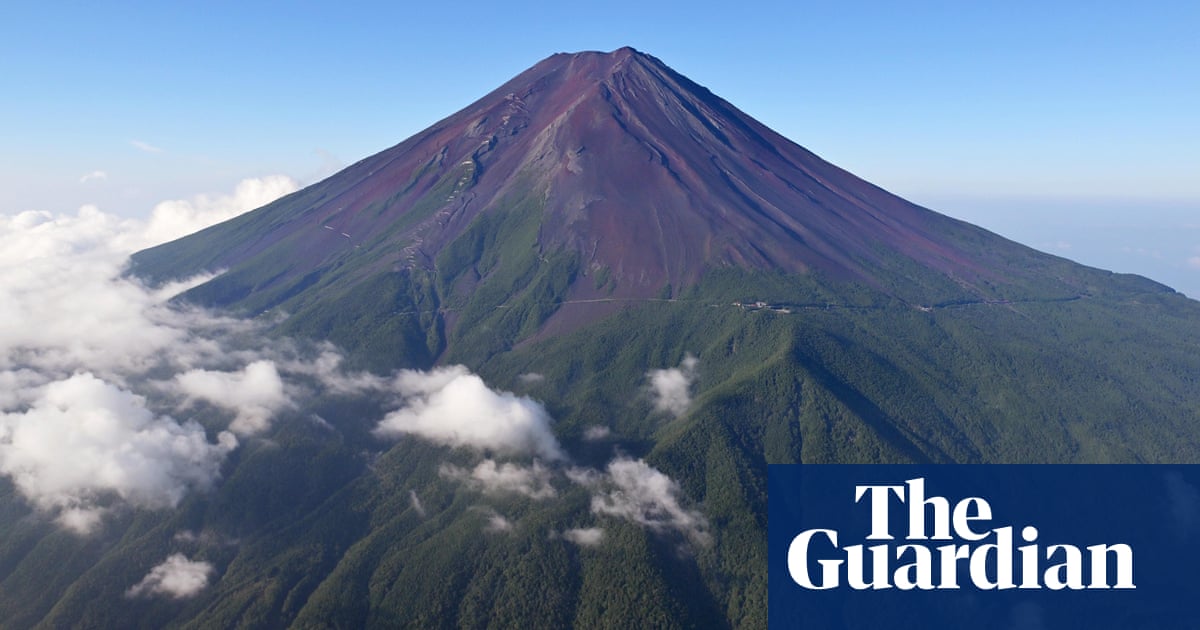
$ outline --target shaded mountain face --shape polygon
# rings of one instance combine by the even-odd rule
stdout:
[[[552,56],[462,111],[389,150],[259,210],[133,257],[131,272],[153,283],[222,271],[178,299],[257,318],[260,327],[234,326],[247,346],[221,353],[233,372],[188,372],[206,386],[275,364],[283,380],[270,424],[225,455],[211,489],[185,493],[173,509],[116,505],[95,535],[82,538],[47,523],[23,500],[17,482],[0,476],[0,607],[13,627],[766,627],[767,464],[871,462],[1191,462],[1200,456],[1200,304],[1148,280],[1086,268],[914,206],[818,159],[645,54],[625,50]],[[213,440],[237,421],[226,407],[248,398],[210,393],[206,404],[167,408]],[[139,595],[160,567],[203,572],[200,588],[180,600]],[[463,439],[515,419],[537,429],[533,452],[491,442],[486,453]],[[304,354],[304,339],[335,342],[347,355],[339,386],[321,389],[322,359]],[[484,391],[489,404],[459,407],[413,433],[381,435],[380,430]],[[453,376],[457,395],[429,391]],[[395,383],[395,390],[362,389],[365,383]],[[179,384],[174,374],[148,376]]]
[[[496,322],[505,347],[538,333],[567,333],[614,311],[622,301],[677,298],[715,272],[727,270],[792,274],[859,285],[917,306],[964,301],[1079,297],[1103,274],[1093,274],[904,201],[833,166],[767,128],[652,57],[625,47],[612,53],[558,54],[546,59],[473,104],[397,146],[362,161],[324,181],[241,218],[134,256],[134,272],[154,281],[221,269],[227,273],[188,295],[192,301],[256,313],[276,308],[312,321],[297,332],[324,334],[353,347],[357,340],[340,332],[339,320],[363,316],[378,319],[384,311],[436,314],[415,328],[392,331],[414,341],[392,349],[426,366],[444,351],[460,327],[477,325],[490,318],[465,306],[472,299],[476,309],[513,309],[507,323]],[[305,315],[307,308],[341,294],[345,313]],[[383,293],[392,304],[362,304]]]

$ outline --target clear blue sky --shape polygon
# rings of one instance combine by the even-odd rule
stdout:
[[[1200,2],[901,2],[659,3],[643,2],[345,3],[161,2],[9,3],[0,30],[0,215],[33,208],[68,213],[86,202],[129,217],[143,215],[159,200],[229,190],[243,177],[282,173],[307,183],[399,141],[460,108],[552,52],[632,46],[654,55],[812,151],[902,196],[1089,264],[1148,274],[1200,298]],[[1149,268],[1127,262],[1168,243]]]

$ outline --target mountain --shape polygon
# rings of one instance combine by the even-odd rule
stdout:
[[[177,300],[258,319],[274,338],[331,341],[346,352],[347,366],[380,374],[462,365],[494,388],[541,401],[561,452],[505,453],[410,438],[386,441],[377,430],[390,402],[331,393],[288,409],[265,437],[242,444],[213,489],[188,495],[176,509],[121,511],[100,537],[79,538],[32,521],[10,487],[0,486],[0,603],[17,625],[321,627],[462,626],[766,626],[766,464],[794,462],[1147,462],[1196,460],[1200,447],[1200,304],[1150,280],[1083,267],[911,204],[822,160],[646,54],[628,49],[551,56],[466,108],[400,144],[251,213],[133,256],[129,272],[151,284],[219,272]],[[153,562],[182,549],[214,565],[213,585],[186,602],[122,598]],[[502,477],[521,489],[499,497],[480,489]],[[203,411],[197,415],[212,435],[228,423]]]
[[[553,55],[461,111],[400,144],[356,164],[330,178],[249,215],[134,256],[134,272],[153,281],[220,269],[226,273],[187,296],[195,302],[253,313],[279,308],[293,315],[294,332],[326,336],[352,349],[364,345],[359,330],[343,331],[348,314],[322,312],[333,293],[351,303],[384,298],[402,311],[438,312],[439,321],[376,322],[394,334],[392,359],[371,363],[376,368],[433,364],[466,328],[490,319],[502,331],[494,349],[506,348],[535,332],[565,333],[612,313],[631,300],[677,298],[720,270],[779,273],[849,284],[921,307],[953,302],[1076,298],[1114,279],[1033,251],[909,203],[836,168],[769,129],[650,56],[626,48],[614,52]],[[502,318],[483,312],[502,305],[509,309]],[[1161,290],[1143,282],[1141,290]]]

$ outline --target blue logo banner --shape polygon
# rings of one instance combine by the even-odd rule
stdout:
[[[989,630],[1200,628],[1200,465],[770,465],[769,470],[769,623],[771,628],[852,629],[963,628]]]

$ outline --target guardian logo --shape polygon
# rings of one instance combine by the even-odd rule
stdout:
[[[774,628],[914,628],[1047,629],[1200,628],[1200,607],[1193,604],[1200,586],[1200,492],[1200,465],[771,465],[768,480],[768,625]]]
[[[984,497],[967,497],[951,506],[949,499],[938,496],[925,497],[925,478],[906,480],[903,485],[861,485],[854,488],[854,502],[865,502],[870,510],[870,533],[864,537],[869,541],[896,541],[890,529],[889,510],[895,507],[907,508],[906,543],[856,544],[839,547],[839,531],[821,528],[806,530],[794,537],[787,551],[788,572],[797,585],[807,589],[834,589],[845,583],[852,589],[959,589],[960,574],[979,589],[1086,589],[1133,588],[1133,551],[1127,543],[1087,545],[1085,554],[1077,545],[1055,544],[1042,548],[1037,542],[1039,532],[1033,524],[1020,529],[1020,539],[1026,543],[1014,549],[1014,526],[992,527],[992,508]],[[814,557],[820,568],[818,581],[814,582],[809,567]],[[1115,585],[1109,582],[1110,559],[1115,565]],[[935,582],[935,566],[940,574]]]

